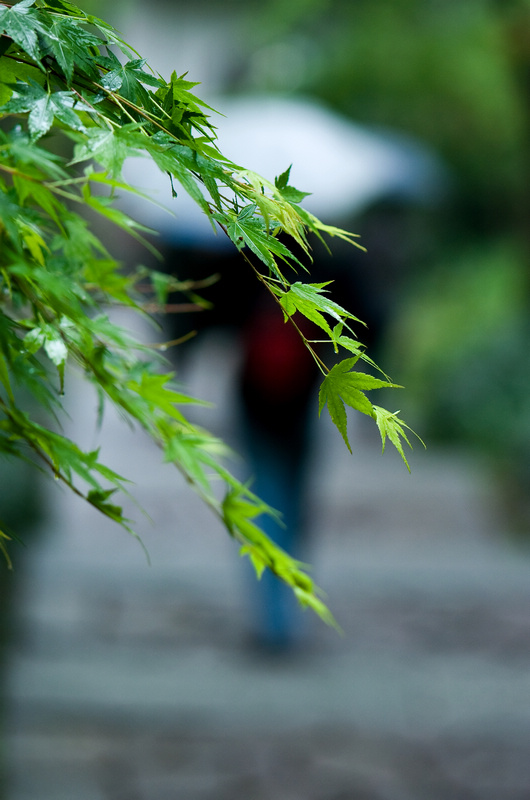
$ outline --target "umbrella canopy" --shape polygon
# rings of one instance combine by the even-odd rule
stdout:
[[[300,190],[312,192],[302,205],[325,222],[336,224],[353,219],[373,204],[386,198],[396,198],[408,202],[430,202],[439,194],[444,182],[440,165],[430,152],[415,141],[386,132],[372,130],[349,121],[312,100],[264,96],[253,96],[234,99],[219,99],[212,105],[224,114],[212,119],[218,130],[218,144],[224,155],[271,180],[292,165],[290,183]],[[149,159],[131,158],[125,163],[124,176],[131,184],[145,192],[164,207],[143,202],[131,195],[123,200],[122,207],[134,217],[158,231],[167,240],[175,244],[196,242],[204,246],[225,246],[224,237],[215,236],[206,217],[184,190],[172,199],[168,177],[159,171]]]

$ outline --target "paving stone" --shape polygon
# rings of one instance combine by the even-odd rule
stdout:
[[[528,751],[530,744],[530,557],[510,544],[496,509],[488,473],[465,453],[438,451],[414,454],[412,478],[389,452],[382,458],[362,427],[356,433],[359,448],[353,460],[335,439],[318,441],[321,473],[311,472],[309,558],[345,633],[343,637],[309,619],[302,646],[287,657],[267,657],[248,647],[249,583],[233,544],[173,471],[164,468],[144,437],[130,434],[109,414],[103,432],[107,458],[118,472],[132,473],[155,524],[140,522],[140,532],[152,556],[149,567],[140,546],[62,493],[23,563],[16,600],[18,636],[11,644],[8,668],[8,715],[4,740],[11,775],[7,800],[340,800],[527,800],[530,783]],[[91,399],[74,391],[73,403],[82,418],[89,415]],[[221,432],[233,430],[233,422],[219,411],[214,419]]]

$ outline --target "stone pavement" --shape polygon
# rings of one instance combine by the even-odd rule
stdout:
[[[412,478],[391,451],[381,456],[375,439],[360,425],[353,459],[325,422],[321,423],[311,489],[311,545],[309,557],[345,634],[341,636],[305,616],[305,644],[285,658],[260,655],[246,645],[250,584],[231,541],[151,445],[109,414],[103,429],[103,450],[109,464],[136,481],[135,494],[153,518],[153,525],[130,507],[152,560],[149,567],[139,544],[56,487],[42,532],[25,557],[16,604],[19,634],[11,649],[8,674],[8,714],[5,743],[10,773],[6,800],[427,800],[528,800],[530,792],[530,556],[511,545],[492,499],[492,487],[483,468],[465,454],[432,450],[412,454]],[[210,426],[231,438],[229,379],[214,386],[221,408],[211,414]],[[198,392],[210,396],[214,362],[231,358],[220,342],[219,351],[192,376]],[[69,389],[78,421],[88,415],[93,402],[74,385]],[[93,431],[79,427],[90,445]]]

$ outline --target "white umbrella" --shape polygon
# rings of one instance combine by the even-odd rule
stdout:
[[[442,171],[438,162],[426,148],[406,138],[368,129],[349,121],[312,100],[264,96],[254,96],[234,99],[219,99],[211,104],[225,115],[211,117],[217,128],[219,148],[225,156],[271,180],[292,165],[290,183],[300,190],[312,193],[302,202],[306,208],[327,223],[336,224],[352,219],[374,203],[387,197],[400,198],[409,201],[429,202],[438,194],[443,184]],[[125,164],[124,177],[170,211],[171,215],[155,205],[139,201],[132,195],[122,201],[122,207],[138,220],[160,232],[163,237],[174,242],[200,242],[202,246],[223,246],[225,237],[215,236],[206,217],[184,190],[178,192],[178,198],[172,198],[168,176],[161,172],[147,158],[131,158]]]

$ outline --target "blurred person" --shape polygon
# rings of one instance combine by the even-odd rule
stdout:
[[[214,105],[226,115],[218,125],[221,152],[269,178],[293,164],[290,184],[312,192],[303,205],[322,219],[356,230],[366,228],[362,243],[367,253],[338,241],[331,242],[332,256],[316,243],[310,281],[332,280],[332,297],[368,325],[358,334],[373,355],[396,294],[406,259],[402,212],[432,198],[439,181],[439,167],[417,143],[364,129],[309,100],[259,96],[220,101]],[[181,279],[206,282],[215,274],[221,279],[203,293],[212,309],[173,317],[170,336],[174,340],[194,329],[199,335],[176,350],[177,363],[182,370],[201,332],[208,328],[229,331],[241,357],[237,377],[238,431],[253,479],[252,490],[283,516],[281,522],[264,514],[258,521],[267,534],[281,547],[302,560],[307,551],[305,511],[306,474],[312,439],[311,421],[316,418],[316,400],[314,396],[320,372],[292,324],[285,323],[280,309],[260,284],[244,260],[221,233],[215,236],[207,219],[180,189],[172,208],[175,216],[163,214],[155,205],[142,208],[141,221],[160,231],[167,270]],[[257,599],[252,627],[252,641],[269,651],[282,652],[294,644],[300,622],[292,592],[267,570],[254,590]],[[125,167],[128,179],[163,203],[170,193],[167,176],[150,170],[145,160],[134,159]],[[125,207],[138,218],[138,208]],[[308,320],[300,319],[302,329]]]

